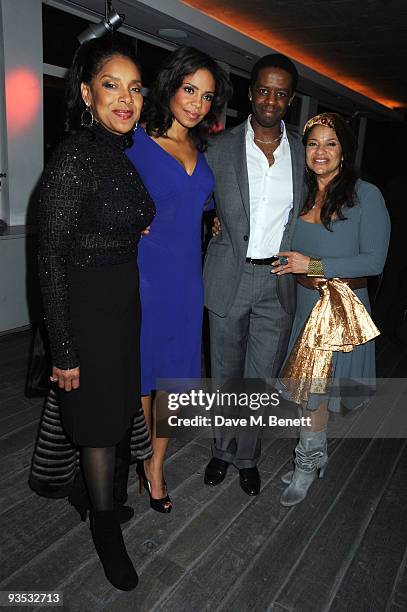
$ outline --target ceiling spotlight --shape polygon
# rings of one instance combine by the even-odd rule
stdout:
[[[77,37],[78,41],[82,44],[87,41],[97,38],[99,38],[109,33],[112,33],[118,29],[122,24],[124,22],[125,16],[117,13],[117,12],[112,6],[112,0],[105,0],[105,19],[97,24],[91,24],[81,33]]]

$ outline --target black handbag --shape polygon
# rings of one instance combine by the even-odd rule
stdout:
[[[28,397],[46,396],[50,388],[50,381],[49,379],[52,369],[51,357],[47,333],[43,325],[38,325],[34,330],[30,349],[25,388],[25,395]]]

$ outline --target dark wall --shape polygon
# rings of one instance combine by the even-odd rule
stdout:
[[[407,133],[407,122],[375,121],[369,120],[367,126],[367,130],[362,163],[362,169],[363,177],[377,184],[381,189],[385,189],[388,183],[396,177],[404,176],[407,184],[407,157],[406,153]]]

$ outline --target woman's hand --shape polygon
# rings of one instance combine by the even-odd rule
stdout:
[[[66,370],[62,370],[54,366],[52,370],[52,375],[50,378],[51,382],[55,382],[58,383],[59,388],[68,391],[79,388],[80,384],[80,368],[78,367],[71,369]]]
[[[145,228],[141,233],[141,237],[142,237],[149,234],[150,232],[150,230],[151,226],[149,226]]]
[[[287,252],[279,252],[277,255],[281,258],[280,260],[273,263],[272,266],[272,272],[278,274],[276,275],[281,275],[289,273],[298,274],[305,274],[308,272],[308,268],[310,257],[294,251]],[[281,259],[285,262],[287,263],[281,263]]]
[[[222,230],[220,221],[218,217],[216,215],[213,220],[212,231],[212,236],[216,236],[220,234]]]

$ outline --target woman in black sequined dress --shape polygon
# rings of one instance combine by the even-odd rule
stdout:
[[[119,524],[125,509],[114,502],[114,481],[116,460],[129,455],[130,429],[134,416],[139,413],[139,338],[140,316],[138,269],[136,265],[137,245],[141,231],[149,225],[155,214],[154,205],[136,170],[123,152],[132,143],[131,132],[139,117],[142,105],[140,70],[132,47],[118,41],[113,36],[85,43],[77,52],[68,79],[68,114],[71,127],[81,116],[83,128],[70,134],[56,149],[43,175],[41,184],[39,218],[39,267],[46,322],[50,338],[53,363],[52,380],[59,386],[62,421],[66,431],[81,451],[81,465],[91,505],[91,527],[95,546],[110,582],[119,589],[128,590],[137,586],[137,575],[125,548]]]

